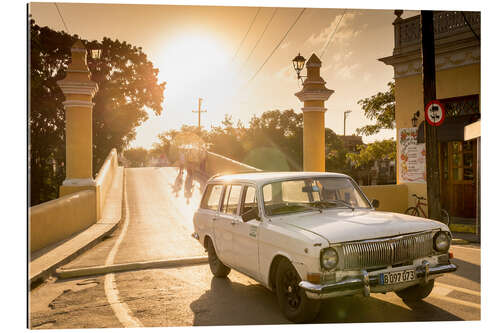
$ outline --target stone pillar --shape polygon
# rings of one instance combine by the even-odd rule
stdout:
[[[71,47],[71,63],[68,68],[66,77],[62,80],[57,82],[64,94],[66,99],[63,103],[65,108],[66,126],[66,178],[60,188],[60,196],[87,189],[95,189],[96,185],[93,177],[92,166],[92,123],[92,112],[93,104],[92,99],[98,88],[97,84],[90,80],[90,73],[87,63],[87,52],[82,42],[78,41]]]
[[[303,84],[303,89],[299,92],[295,94],[304,105],[302,109],[303,113],[304,126],[303,133],[303,171],[314,171],[325,172],[325,135],[324,114],[327,109],[324,107],[324,103],[331,95],[335,91],[325,88],[326,82],[321,78],[320,73],[321,61],[314,53],[306,63],[307,73],[307,77]]]

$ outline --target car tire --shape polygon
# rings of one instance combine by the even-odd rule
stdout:
[[[434,278],[433,279],[424,284],[418,284],[395,292],[399,297],[405,301],[418,301],[423,299],[428,296],[431,292],[434,286]]]
[[[208,256],[208,260],[211,272],[212,272],[215,277],[224,278],[228,275],[231,269],[223,264],[218,257],[216,253],[216,251],[211,240],[208,240],[207,247]]]
[[[276,273],[276,292],[279,306],[282,312],[287,319],[295,323],[300,323],[309,322],[315,319],[319,312],[321,304],[319,300],[309,299],[306,295],[304,290],[298,285],[301,278],[289,260],[284,259],[279,262]]]

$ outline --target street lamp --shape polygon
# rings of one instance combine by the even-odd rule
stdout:
[[[411,119],[412,125],[413,127],[417,127],[418,117],[419,119],[420,113],[418,109],[413,115],[413,117]]]
[[[94,48],[96,49],[91,49],[91,55],[92,59],[100,59],[102,51],[100,48]]]
[[[346,134],[346,122],[347,114],[351,113],[353,111],[349,110],[346,110],[348,111],[344,111],[344,137]]]
[[[297,75],[297,79],[301,79],[306,76],[301,76],[300,73],[304,67],[304,66],[306,59],[302,56],[300,55],[300,51],[299,53],[292,61],[295,72],[296,70]]]

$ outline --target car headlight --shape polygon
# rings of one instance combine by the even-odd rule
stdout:
[[[434,235],[434,249],[439,252],[446,252],[450,247],[451,243],[451,239],[448,233],[441,231],[440,231]]]
[[[338,263],[338,255],[336,250],[332,248],[325,248],[321,253],[320,260],[321,266],[325,269],[330,270],[334,268],[335,268]]]

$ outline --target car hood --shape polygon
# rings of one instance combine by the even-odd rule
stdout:
[[[360,209],[352,211],[347,209],[336,209],[332,210],[323,210],[323,212],[314,212],[297,214],[282,216],[277,219],[273,218],[273,221],[286,224],[294,227],[314,233],[328,240],[331,244],[344,242],[388,237],[440,228],[440,229],[449,230],[445,224],[433,220],[401,214],[389,212],[376,212],[378,211]]]

